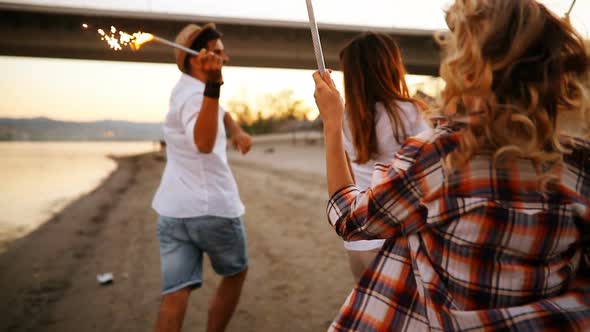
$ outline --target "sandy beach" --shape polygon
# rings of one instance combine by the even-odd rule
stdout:
[[[11,244],[7,252],[0,257],[0,290],[3,299],[0,303],[0,331],[148,331],[152,329],[160,297],[160,279],[158,245],[156,238],[156,215],[150,207],[151,199],[159,182],[164,163],[162,156],[156,153],[117,159],[118,168],[100,187],[70,205],[33,233]],[[230,152],[231,164],[247,209],[245,220],[251,263],[241,302],[227,331],[322,331],[329,325],[353,284],[341,242],[327,223],[325,215],[326,193],[322,150],[316,139],[303,139],[294,146],[289,140],[279,143],[259,141],[249,156],[243,157]],[[218,281],[207,260],[205,264],[204,287],[193,294],[185,323],[185,331],[204,331],[207,303]],[[97,283],[96,274],[111,271],[114,275],[114,284],[102,286]]]

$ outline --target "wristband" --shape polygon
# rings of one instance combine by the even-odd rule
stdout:
[[[219,99],[220,95],[220,89],[223,82],[214,82],[208,81],[205,86],[204,95],[204,96],[215,99]]]

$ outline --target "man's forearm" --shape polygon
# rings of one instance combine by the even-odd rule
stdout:
[[[194,141],[200,153],[211,153],[215,144],[218,127],[218,116],[219,102],[217,98],[204,97],[200,111],[194,127],[193,133]]]
[[[231,115],[231,114],[226,112],[224,115],[224,124],[226,131],[231,135],[229,136],[233,136],[236,134],[241,130],[242,130],[240,126],[236,123]]]

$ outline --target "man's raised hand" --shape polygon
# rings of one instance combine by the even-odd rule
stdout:
[[[200,62],[202,70],[206,77],[207,82],[214,82],[218,83],[223,82],[222,72],[222,68],[224,63],[224,59],[220,56],[214,53],[203,48],[199,53],[198,57],[198,61]]]

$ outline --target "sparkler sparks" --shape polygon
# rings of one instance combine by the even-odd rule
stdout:
[[[138,50],[144,44],[154,39],[154,37],[152,34],[146,33],[139,31],[132,34],[123,31],[119,31],[112,25],[108,34],[102,29],[98,29],[97,31],[101,37],[101,41],[102,40],[106,41],[110,48],[117,51],[122,49],[127,46],[134,50]]]
[[[154,35],[152,34],[139,31],[132,34],[130,34],[124,31],[119,31],[112,25],[108,33],[101,29],[97,29],[97,31],[100,36],[101,40],[106,41],[110,48],[116,51],[122,50],[125,47],[129,47],[133,50],[139,50],[143,44],[152,41],[158,42],[158,43],[181,50],[195,56],[200,55],[196,51],[179,44]],[[82,26],[84,29],[88,29],[89,25],[83,22]]]

